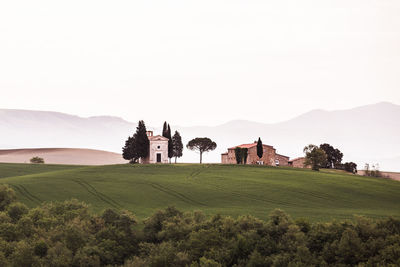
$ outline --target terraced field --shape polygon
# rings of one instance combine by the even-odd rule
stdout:
[[[11,185],[17,193],[20,200],[29,206],[33,207],[44,201],[61,201],[67,199],[76,198],[90,204],[95,213],[109,207],[119,209],[129,209],[139,218],[145,218],[158,209],[171,206],[184,210],[202,210],[207,214],[240,215],[249,214],[265,219],[272,209],[279,208],[295,217],[306,217],[314,221],[325,221],[333,219],[351,218],[355,214],[377,217],[390,216],[400,217],[400,182],[391,180],[370,178],[329,171],[316,172],[300,169],[257,166],[208,165],[190,164],[164,165],[117,165],[95,166],[42,165],[20,164],[0,164],[0,183]]]

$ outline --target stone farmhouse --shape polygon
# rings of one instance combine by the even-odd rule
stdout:
[[[305,160],[305,158],[303,157],[300,157],[293,159],[288,162],[289,164],[289,166],[296,168],[311,168],[311,166],[304,166]]]
[[[289,157],[276,153],[276,149],[272,146],[263,144],[263,155],[261,159],[257,157],[257,142],[249,144],[244,144],[234,147],[228,148],[228,152],[221,154],[221,160],[222,164],[236,164],[235,149],[237,147],[244,148],[248,148],[248,155],[246,164],[259,164],[273,166],[289,166]]]
[[[142,159],[141,160],[140,162],[144,164],[161,163],[168,163],[168,138],[164,137],[160,135],[153,136],[153,131],[147,131],[147,136],[149,140],[149,154],[146,158]]]

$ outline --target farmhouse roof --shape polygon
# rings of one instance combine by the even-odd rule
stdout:
[[[285,158],[289,159],[289,157],[281,154],[276,153],[277,156],[285,157]]]
[[[304,157],[299,157],[289,160],[291,162],[302,159],[304,159]]]
[[[227,149],[230,150],[234,149],[238,147],[243,148],[251,148],[257,146],[257,145],[256,141],[255,143],[248,144],[244,144],[236,146],[229,148]],[[267,145],[263,144],[263,146],[272,147],[272,146]]]

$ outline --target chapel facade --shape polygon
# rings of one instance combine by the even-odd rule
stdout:
[[[168,141],[169,139],[160,135],[153,136],[153,131],[147,131],[146,133],[149,140],[149,153],[147,157],[143,159],[141,159],[141,163],[146,164],[164,163],[168,163]]]

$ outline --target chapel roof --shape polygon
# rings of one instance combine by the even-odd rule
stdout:
[[[148,139],[151,141],[158,141],[156,140],[161,141],[168,141],[169,139],[160,135],[155,135],[157,136],[148,136]]]

